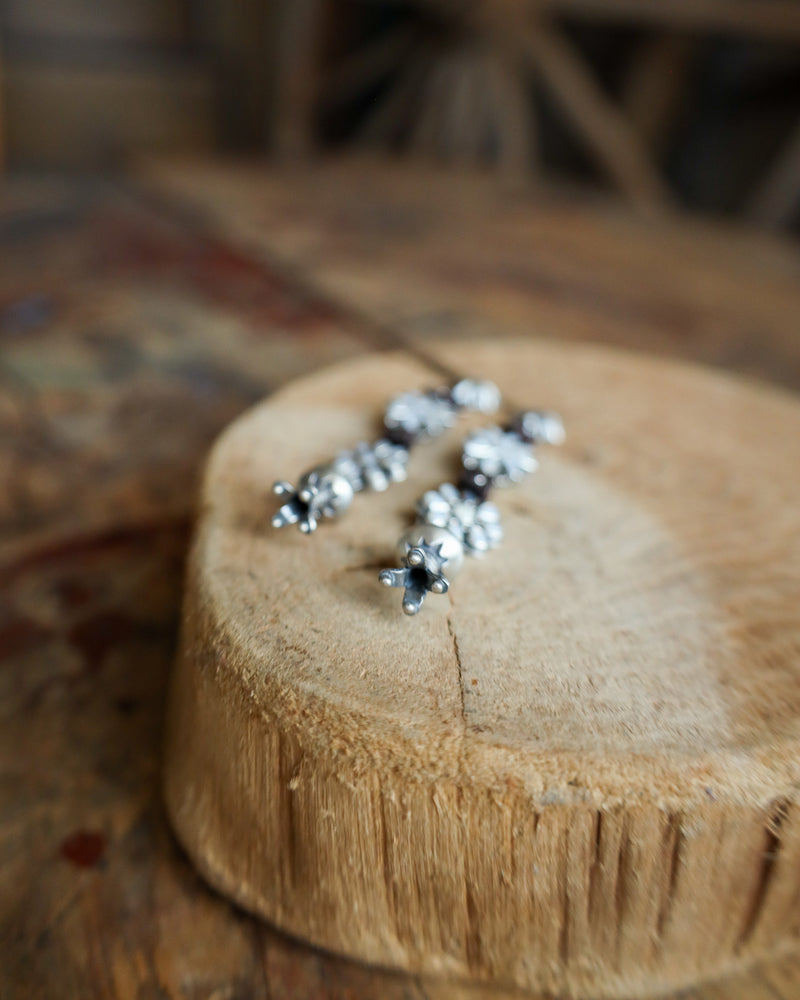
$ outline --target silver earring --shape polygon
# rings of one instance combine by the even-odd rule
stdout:
[[[360,442],[355,448],[339,453],[331,462],[317,466],[302,475],[296,486],[282,479],[273,485],[273,494],[286,499],[272,518],[273,528],[295,523],[306,535],[315,531],[321,519],[338,517],[350,506],[355,494],[367,490],[382,492],[392,483],[406,480],[410,447],[418,442],[435,437],[452,427],[459,411],[474,411],[489,414],[496,413],[501,401],[499,389],[491,381],[463,379],[451,386],[426,392],[414,391],[401,394],[391,400],[384,414],[382,437],[374,443]]]
[[[382,585],[404,589],[402,608],[407,615],[414,615],[420,610],[427,593],[444,594],[449,590],[451,578],[461,570],[465,555],[480,556],[499,545],[503,536],[499,509],[487,498],[493,486],[504,487],[518,482],[537,468],[538,463],[534,453],[535,446],[540,444],[561,445],[565,437],[563,423],[557,414],[547,411],[525,411],[518,414],[507,427],[488,427],[471,433],[464,442],[461,474],[458,484],[446,483],[422,496],[416,506],[417,523],[400,538],[398,549],[402,563],[400,567],[381,571],[378,578]]]

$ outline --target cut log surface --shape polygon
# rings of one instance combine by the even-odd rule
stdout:
[[[436,344],[425,360],[403,353],[367,356],[295,383],[232,424],[210,456],[188,575],[183,630],[167,723],[166,799],[176,833],[202,873],[218,889],[292,934],[336,952],[385,966],[579,997],[615,997],[671,991],[796,944],[800,922],[800,507],[800,405],[788,395],[699,369],[606,349],[501,341]],[[542,405],[562,412],[569,437],[563,449],[542,451],[540,469],[520,486],[496,493],[506,537],[498,551],[467,563],[446,596],[431,595],[414,619],[401,614],[399,592],[378,586],[379,568],[395,565],[394,547],[421,492],[453,478],[467,418],[447,436],[412,451],[408,481],[380,494],[358,494],[349,512],[311,536],[270,527],[272,481],[292,478],[358,441],[378,436],[382,409],[392,393],[442,383],[441,368],[497,381],[510,409]]]

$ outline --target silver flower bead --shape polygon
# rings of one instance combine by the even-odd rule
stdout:
[[[455,405],[460,408],[487,414],[493,414],[499,409],[501,401],[501,394],[499,388],[491,381],[465,378],[457,382],[452,388],[450,394]]]
[[[565,432],[563,423],[560,416],[552,411],[531,410],[520,413],[515,420],[515,428],[524,439],[535,444],[541,443],[556,446],[563,444],[565,440]]]
[[[450,399],[441,397],[435,394],[414,391],[401,394],[391,400],[385,412],[384,423],[389,430],[400,430],[412,437],[420,439],[435,437],[453,426],[456,416],[456,409]]]
[[[348,480],[356,493],[366,489],[378,492],[386,490],[391,483],[405,481],[409,454],[407,449],[386,439],[382,439],[372,444],[361,442],[354,449],[340,453],[334,461],[333,469]]]
[[[464,444],[462,462],[466,469],[482,473],[497,485],[504,486],[521,481],[527,473],[534,472],[538,465],[530,444],[525,442],[514,431],[505,431],[498,427],[490,427],[473,432],[467,438]]]
[[[499,545],[503,537],[499,511],[495,504],[489,501],[482,501],[468,493],[463,493],[450,483],[444,483],[436,490],[427,491],[417,504],[417,511],[420,521],[446,529],[462,541],[468,555],[479,556]]]

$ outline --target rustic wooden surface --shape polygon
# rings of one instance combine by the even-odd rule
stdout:
[[[794,882],[800,857],[800,624],[794,612],[800,584],[800,512],[791,501],[800,467],[800,404],[785,395],[620,351],[495,339],[437,344],[436,355],[457,373],[478,372],[494,380],[514,407],[531,398],[563,414],[570,436],[557,455],[542,449],[540,470],[513,490],[497,493],[506,537],[500,552],[466,566],[442,600],[431,596],[413,622],[400,612],[400,596],[377,585],[378,568],[397,564],[393,551],[421,489],[452,478],[458,433],[413,450],[409,480],[380,495],[355,498],[353,510],[309,540],[295,529],[276,533],[264,517],[271,486],[289,468],[312,468],[346,441],[369,439],[385,399],[407,388],[437,385],[437,373],[401,351],[352,360],[295,383],[230,426],[209,459],[187,581],[180,648],[166,729],[165,783],[168,809],[180,840],[213,886],[306,941],[376,964],[587,998],[664,993],[794,944],[800,914]]]
[[[0,993],[4,998],[123,997],[453,997],[449,986],[371,970],[303,947],[238,911],[206,889],[175,845],[164,820],[158,788],[164,686],[174,646],[183,559],[200,463],[213,436],[238,412],[289,378],[325,363],[402,341],[424,354],[434,338],[502,332],[607,342],[708,362],[799,388],[800,258],[790,244],[678,222],[650,225],[597,206],[527,192],[503,192],[479,179],[455,179],[361,166],[278,176],[256,168],[210,166],[149,168],[141,184],[121,186],[25,180],[6,187],[1,211],[0,326],[0,684]],[[800,987],[800,961],[789,956],[723,983],[687,992],[693,999],[795,997]]]
[[[157,165],[145,170],[146,179],[169,203],[178,198],[193,215],[267,265],[332,301],[342,304],[383,341],[411,343],[421,351],[429,338],[506,335],[603,342],[693,360],[756,375],[793,388],[800,386],[800,339],[791,317],[797,308],[800,260],[794,244],[678,216],[655,222],[548,189],[489,182],[479,175],[415,170],[374,161],[333,161],[321,173],[295,166],[267,176],[252,168],[211,165]]]

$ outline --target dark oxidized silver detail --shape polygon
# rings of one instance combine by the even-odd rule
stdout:
[[[307,473],[300,479],[296,488],[288,481],[278,481],[273,486],[274,495],[288,498],[274,515],[272,519],[272,526],[277,528],[296,523],[302,532],[308,534],[315,530],[321,518],[333,518],[349,507],[355,492],[350,482],[331,467],[320,467]]]
[[[399,545],[402,563],[399,568],[382,570],[378,579],[384,586],[404,589],[402,608],[407,615],[416,615],[421,608],[427,593],[444,594],[449,590],[450,580],[462,567],[464,552],[461,542],[447,530],[429,525],[419,525],[404,535]]]

